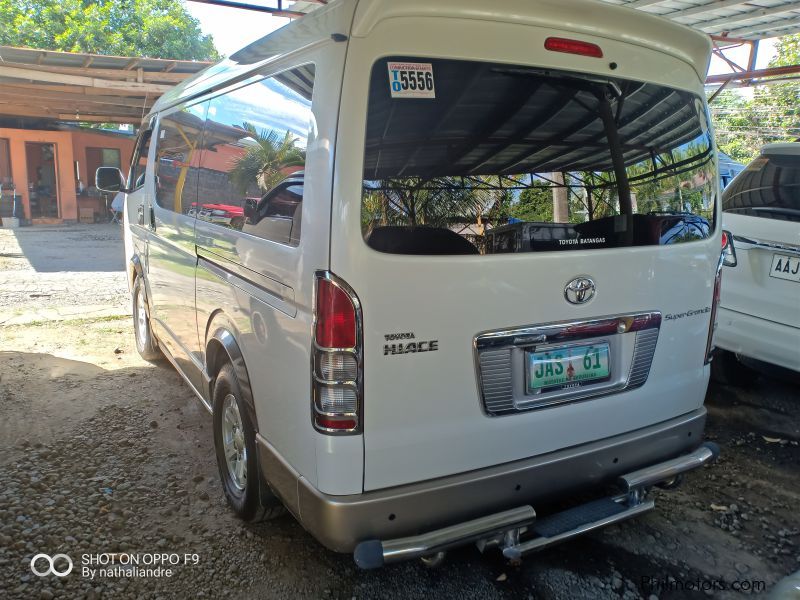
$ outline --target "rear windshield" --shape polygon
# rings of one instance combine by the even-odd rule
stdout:
[[[800,221],[800,154],[788,155],[763,155],[751,162],[743,172],[737,176],[722,195],[723,211],[733,213],[779,220]]]
[[[406,254],[487,254],[673,244],[706,238],[713,232],[715,195],[713,150],[704,102],[694,94],[649,83],[493,63],[401,57],[377,60],[371,74],[364,165],[361,221],[366,243],[377,251]]]

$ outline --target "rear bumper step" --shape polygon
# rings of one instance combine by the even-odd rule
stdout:
[[[719,456],[719,447],[707,441],[690,453],[621,476],[618,481],[625,493],[619,496],[604,498],[538,519],[533,506],[527,505],[418,535],[390,540],[371,540],[358,543],[353,556],[359,567],[367,569],[376,568],[388,563],[431,555],[458,546],[473,542],[481,549],[498,546],[506,558],[515,560],[530,552],[536,551],[583,534],[654,510],[655,502],[644,499],[647,489],[657,484],[672,481],[680,475],[714,461]],[[524,535],[529,539],[519,540]]]

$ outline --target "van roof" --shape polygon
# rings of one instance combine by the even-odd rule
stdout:
[[[691,65],[701,80],[705,79],[712,43],[707,35],[669,20],[634,9],[588,0],[505,0],[501,3],[488,3],[484,0],[405,0],[401,3],[394,0],[333,0],[326,5],[256,41],[183,82],[163,95],[153,106],[151,114],[247,77],[255,71],[291,53],[329,39],[332,34],[341,33],[355,37],[366,37],[378,23],[385,19],[407,17],[454,18],[507,22],[543,27],[623,41],[668,54]],[[588,15],[583,19],[575,19],[575,15]]]
[[[800,156],[800,142],[781,142],[777,143],[765,144],[761,149],[761,155],[796,155]]]

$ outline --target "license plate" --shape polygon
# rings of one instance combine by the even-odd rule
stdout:
[[[609,346],[606,342],[597,344],[563,347],[528,353],[527,386],[529,391],[536,391],[553,387],[565,387],[608,378],[610,373]]]
[[[800,282],[800,257],[796,257],[774,253],[772,259],[772,263],[769,275],[772,277],[796,282]]]

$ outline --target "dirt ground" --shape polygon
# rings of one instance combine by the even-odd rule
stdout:
[[[496,554],[481,555],[474,547],[451,552],[443,566],[430,571],[416,562],[387,567],[377,572],[359,572],[350,556],[332,554],[317,543],[289,516],[253,527],[240,524],[227,511],[216,472],[209,416],[171,367],[146,363],[135,354],[131,325],[126,317],[7,326],[3,328],[0,367],[0,598],[157,598],[220,597],[427,598],[431,597],[530,598],[683,598],[688,596],[738,598],[744,593],[721,587],[773,585],[780,578],[800,568],[800,447],[800,402],[795,385],[755,376],[749,389],[710,388],[708,436],[723,447],[720,463],[693,474],[679,490],[654,492],[658,509],[641,518],[528,557],[518,566],[509,565]],[[64,578],[33,576],[28,565],[35,552],[67,553],[79,564],[81,555],[119,551],[197,554],[198,564],[179,565],[171,578],[87,578],[76,572]],[[715,588],[706,592],[686,592],[686,586]]]
[[[289,516],[251,527],[236,520],[226,508],[216,467],[209,416],[171,366],[146,363],[135,352],[122,264],[120,230],[107,225],[0,231],[0,599],[103,598],[381,598],[664,599],[757,596],[800,567],[800,385],[751,372],[747,388],[710,386],[707,434],[723,448],[720,462],[688,476],[683,486],[674,491],[653,491],[657,509],[642,517],[525,558],[520,565],[509,565],[497,552],[481,555],[474,546],[452,551],[439,569],[427,569],[417,561],[368,572],[357,570],[351,556],[334,554],[321,546]],[[101,573],[90,562],[95,555],[116,552],[140,556],[156,553],[180,559],[169,574]],[[31,558],[38,553],[69,555],[75,566],[69,576],[35,576],[30,569]]]

